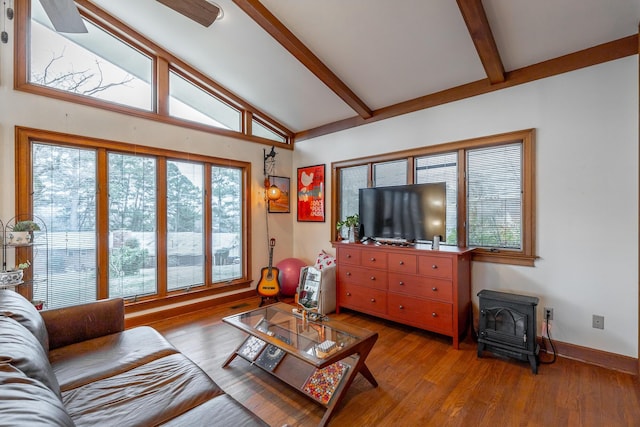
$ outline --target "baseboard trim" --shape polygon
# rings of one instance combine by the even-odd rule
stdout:
[[[148,309],[125,314],[125,327],[129,328],[142,325],[147,325],[151,323],[169,318],[187,314],[192,312],[206,309],[236,301],[257,296],[254,289],[225,296],[212,295],[205,297]]]
[[[639,362],[637,358],[630,357],[604,351],[553,340],[558,356],[576,360],[614,370],[619,371],[638,376]],[[547,339],[544,340],[547,354],[552,354],[552,350]],[[542,338],[538,336],[538,341],[541,342]]]

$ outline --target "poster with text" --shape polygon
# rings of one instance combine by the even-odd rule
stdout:
[[[325,188],[325,164],[321,165],[298,168],[297,173],[297,221],[321,222],[325,222]]]

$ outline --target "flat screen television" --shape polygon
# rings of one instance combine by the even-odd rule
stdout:
[[[432,241],[434,236],[439,235],[442,242],[446,240],[446,185],[443,181],[439,183],[431,183],[371,188],[360,188],[359,193],[360,238],[378,240],[390,239],[411,242],[423,242]]]

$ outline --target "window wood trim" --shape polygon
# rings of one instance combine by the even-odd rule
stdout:
[[[242,192],[242,252],[244,260],[242,272],[242,278],[212,284],[211,267],[212,258],[209,252],[211,240],[210,234],[212,217],[210,212],[211,202],[211,179],[210,167],[205,167],[204,199],[205,213],[205,284],[196,288],[167,291],[166,272],[166,248],[161,245],[166,239],[166,207],[161,204],[163,197],[159,197],[157,206],[158,218],[156,242],[158,247],[157,291],[155,295],[139,297],[135,300],[127,301],[127,306],[134,306],[140,309],[201,298],[250,287],[252,280],[250,217],[251,219],[250,187],[251,163],[234,160],[107,140],[16,126],[15,131],[15,204],[16,214],[27,214],[33,212],[31,192],[33,186],[31,144],[35,142],[48,143],[84,149],[95,149],[97,158],[97,169],[96,232],[102,236],[107,235],[109,230],[108,218],[107,163],[108,152],[115,152],[153,156],[156,160],[157,185],[156,192],[166,188],[166,159],[200,162],[208,166],[236,167],[240,169]],[[98,244],[96,248],[97,276],[97,299],[106,298],[108,294],[108,248],[103,244]],[[163,256],[165,260],[165,272],[161,271]]]
[[[340,183],[340,169],[348,167],[367,165],[370,178],[374,163],[405,159],[412,159],[422,156],[451,152],[458,152],[458,185],[457,198],[458,208],[457,212],[458,246],[467,247],[466,219],[467,215],[465,169],[466,171],[465,156],[466,150],[500,145],[518,142],[522,143],[523,151],[522,178],[523,182],[522,219],[522,247],[521,251],[476,248],[473,252],[472,259],[476,261],[527,266],[534,266],[535,260],[539,257],[535,254],[536,248],[536,205],[535,182],[535,129],[527,129],[518,131],[434,145],[336,162],[332,162],[332,195],[331,224],[335,224],[338,220],[340,213],[339,199]],[[337,237],[337,230],[332,226],[331,237],[334,241]],[[414,184],[413,174],[409,174],[408,184]],[[413,164],[413,160],[408,161]]]

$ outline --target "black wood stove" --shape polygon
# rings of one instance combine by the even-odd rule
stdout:
[[[536,311],[539,298],[487,290],[483,290],[478,293],[479,305],[478,358],[482,356],[483,351],[487,350],[495,354],[512,357],[525,361],[529,361],[533,373],[537,374],[539,361],[538,357],[539,349],[536,338]]]

